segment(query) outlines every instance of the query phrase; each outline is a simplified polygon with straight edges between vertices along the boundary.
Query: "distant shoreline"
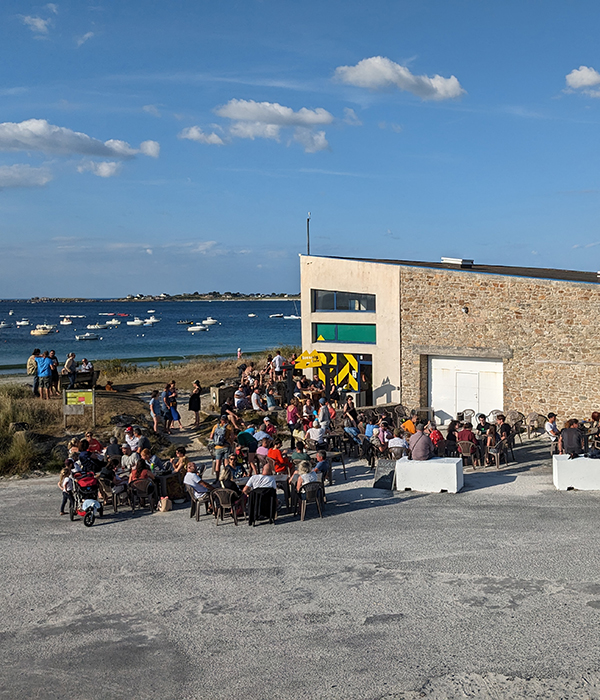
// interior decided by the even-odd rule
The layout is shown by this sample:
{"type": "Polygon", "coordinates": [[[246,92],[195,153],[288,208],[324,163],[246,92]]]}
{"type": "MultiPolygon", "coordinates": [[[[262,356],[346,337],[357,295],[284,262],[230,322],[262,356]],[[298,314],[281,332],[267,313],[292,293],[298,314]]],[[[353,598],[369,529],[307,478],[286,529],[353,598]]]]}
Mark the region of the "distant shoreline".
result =
{"type": "Polygon", "coordinates": [[[275,301],[279,302],[286,301],[301,301],[300,295],[294,295],[270,297],[248,296],[227,296],[213,297],[206,295],[197,296],[189,295],[176,295],[178,296],[160,297],[149,296],[145,297],[123,298],[67,298],[55,297],[51,298],[43,297],[39,298],[35,297],[27,299],[0,299],[0,303],[26,303],[33,304],[56,303],[118,303],[141,302],[150,303],[173,302],[216,302],[243,301],[264,302],[275,301]]]}

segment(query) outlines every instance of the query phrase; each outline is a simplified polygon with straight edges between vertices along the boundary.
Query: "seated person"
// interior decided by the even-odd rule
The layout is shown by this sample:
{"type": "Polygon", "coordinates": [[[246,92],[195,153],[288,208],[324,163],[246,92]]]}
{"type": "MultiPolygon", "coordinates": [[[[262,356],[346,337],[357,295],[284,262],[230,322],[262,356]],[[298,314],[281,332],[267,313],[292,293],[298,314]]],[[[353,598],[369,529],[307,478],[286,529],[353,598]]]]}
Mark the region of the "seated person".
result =
{"type": "Polygon", "coordinates": [[[317,376],[319,375],[315,375],[311,383],[310,384],[311,389],[317,391],[323,391],[325,388],[323,381],[317,376]]]}
{"type": "Polygon", "coordinates": [[[364,428],[364,434],[367,439],[369,439],[373,436],[374,430],[377,426],[377,423],[373,421],[375,420],[373,419],[367,419],[364,428]]]}
{"type": "Polygon", "coordinates": [[[393,433],[394,437],[389,440],[388,445],[389,448],[401,448],[408,449],[409,446],[407,440],[405,439],[403,430],[400,428],[395,428],[393,433]]]}
{"type": "Polygon", "coordinates": [[[129,481],[130,485],[133,481],[149,479],[154,481],[154,476],[145,461],[138,455],[138,462],[133,468],[129,477],[129,481]]]}
{"type": "Polygon", "coordinates": [[[270,387],[267,392],[266,399],[267,410],[269,410],[278,406],[278,404],[275,398],[274,393],[274,387],[270,387]]]}
{"type": "Polygon", "coordinates": [[[496,416],[497,430],[500,439],[508,438],[511,432],[511,426],[506,422],[506,418],[503,414],[499,414],[496,416]]]}
{"type": "Polygon", "coordinates": [[[413,413],[408,420],[407,420],[402,424],[402,428],[411,435],[414,435],[416,432],[416,424],[418,423],[418,419],[417,415],[413,413]]]}
{"type": "Polygon", "coordinates": [[[271,449],[268,452],[268,458],[272,459],[274,463],[274,468],[276,473],[289,472],[293,471],[293,464],[284,452],[282,452],[282,439],[276,438],[271,449]]]}
{"type": "Polygon", "coordinates": [[[79,369],[80,372],[92,372],[94,368],[93,363],[89,361],[85,358],[83,358],[79,369]]]}
{"type": "Polygon", "coordinates": [[[416,461],[421,461],[428,460],[435,455],[434,445],[429,437],[423,433],[424,427],[423,423],[418,423],[415,427],[416,432],[411,437],[409,443],[412,459],[416,461]]]}
{"type": "Polygon", "coordinates": [[[434,421],[430,421],[425,431],[429,436],[435,447],[437,447],[440,442],[444,439],[442,433],[438,429],[436,424],[434,421]]]}
{"type": "Polygon", "coordinates": [[[544,428],[546,433],[549,437],[552,442],[558,442],[560,435],[560,431],[556,423],[556,414],[552,412],[548,414],[548,419],[545,424],[544,428]]]}
{"type": "Polygon", "coordinates": [[[308,460],[309,458],[305,450],[305,446],[303,440],[298,440],[296,443],[295,450],[290,456],[293,461],[301,461],[308,460]]]}
{"type": "Polygon", "coordinates": [[[105,449],[104,452],[105,457],[109,458],[112,457],[121,457],[122,453],[121,449],[118,444],[118,441],[116,437],[112,436],[109,441],[109,443],[105,449]]]}
{"type": "Polygon", "coordinates": [[[447,428],[446,439],[447,442],[456,443],[457,441],[457,430],[458,422],[454,420],[451,420],[447,428]]]}
{"type": "Polygon", "coordinates": [[[381,420],[379,428],[379,438],[382,443],[383,444],[387,445],[389,441],[393,436],[389,423],[383,420],[381,420]]]}
{"type": "Polygon", "coordinates": [[[576,419],[570,419],[567,423],[565,428],[561,431],[558,445],[560,454],[573,454],[580,455],[583,451],[583,438],[578,426],[580,422],[576,419]]]}
{"type": "Polygon", "coordinates": [[[317,446],[318,449],[321,445],[326,446],[325,435],[325,430],[320,424],[318,420],[312,422],[312,426],[307,432],[307,438],[313,441],[317,446]]]}
{"type": "Polygon", "coordinates": [[[259,446],[256,451],[257,456],[267,457],[270,447],[271,443],[270,438],[267,437],[262,440],[259,446]]]}
{"type": "Polygon", "coordinates": [[[90,453],[97,453],[99,456],[103,451],[103,447],[99,441],[94,437],[93,431],[87,431],[85,435],[85,439],[87,440],[88,444],[88,449],[90,453]]]}
{"type": "Polygon", "coordinates": [[[194,500],[201,503],[208,502],[210,498],[210,491],[214,490],[213,486],[203,480],[201,476],[197,472],[196,466],[193,462],[189,462],[187,466],[187,472],[184,478],[183,485],[190,486],[193,491],[194,500]]]}
{"type": "Polygon", "coordinates": [[[250,407],[246,399],[246,396],[244,390],[244,388],[241,384],[236,391],[234,395],[234,406],[236,410],[244,410],[250,407]]]}
{"type": "Polygon", "coordinates": [[[271,467],[267,464],[262,468],[262,473],[251,476],[243,489],[243,493],[249,495],[252,490],[261,489],[276,489],[276,480],[272,473],[271,467]]]}
{"type": "Polygon", "coordinates": [[[481,439],[486,435],[490,425],[487,421],[485,414],[478,414],[477,419],[477,423],[474,430],[477,436],[481,439]]]}
{"type": "Polygon", "coordinates": [[[141,429],[137,426],[133,428],[133,432],[134,438],[137,438],[137,451],[141,453],[142,450],[147,449],[151,449],[151,444],[148,437],[144,436],[141,429]]]}
{"type": "Polygon", "coordinates": [[[293,429],[292,434],[296,442],[300,441],[303,442],[306,437],[306,433],[303,427],[302,421],[298,420],[293,429]]]}
{"type": "Polygon", "coordinates": [[[156,455],[152,455],[151,450],[146,448],[141,451],[140,455],[142,459],[146,464],[147,467],[153,472],[161,472],[165,471],[165,466],[161,459],[156,455]]]}
{"type": "Polygon", "coordinates": [[[360,445],[361,443],[358,437],[359,431],[354,421],[350,416],[346,415],[344,418],[344,431],[356,444],[360,445]]]}
{"type": "Polygon", "coordinates": [[[103,461],[97,458],[97,453],[93,453],[89,451],[89,446],[87,440],[80,440],[79,461],[84,472],[97,472],[103,465],[103,461]]]}
{"type": "Polygon", "coordinates": [[[218,478],[215,482],[215,486],[218,488],[224,488],[229,489],[233,491],[238,495],[242,495],[242,492],[237,484],[233,479],[233,475],[228,465],[224,465],[219,474],[218,478]]]}
{"type": "Polygon", "coordinates": [[[313,470],[314,471],[320,473],[325,479],[325,475],[329,473],[331,469],[330,463],[324,450],[319,450],[316,454],[316,459],[317,463],[313,470]]]}
{"type": "MultiPolygon", "coordinates": [[[[240,453],[233,452],[228,455],[227,461],[225,464],[234,478],[239,478],[246,475],[245,465],[243,455],[240,453]]],[[[216,481],[221,480],[221,475],[219,471],[216,481]]]]}
{"type": "Polygon", "coordinates": [[[305,420],[312,422],[316,413],[315,409],[310,399],[306,399],[302,406],[302,415],[305,420]]]}
{"type": "MultiPolygon", "coordinates": [[[[296,488],[299,493],[306,483],[317,482],[319,481],[316,471],[312,470],[311,465],[309,461],[302,461],[298,466],[295,475],[297,472],[296,488]]],[[[293,474],[292,479],[293,480],[293,474]]]]}
{"type": "Polygon", "coordinates": [[[117,458],[111,458],[108,463],[103,466],[98,475],[98,478],[106,481],[112,485],[116,483],[117,479],[116,472],[120,464],[120,460],[117,458]]]}
{"type": "MultiPolygon", "coordinates": [[[[272,437],[277,433],[277,429],[269,417],[265,417],[264,419],[264,429],[267,434],[271,437],[272,437]]],[[[261,430],[262,428],[263,426],[261,426],[261,430]]]]}
{"type": "Polygon", "coordinates": [[[265,426],[266,425],[262,424],[261,425],[258,430],[254,432],[254,437],[256,441],[260,444],[260,443],[263,439],[268,438],[270,439],[270,435],[264,430],[265,426]]]}
{"type": "Polygon", "coordinates": [[[381,453],[385,452],[386,448],[386,444],[382,440],[380,436],[380,428],[374,427],[372,435],[369,441],[375,448],[377,450],[381,453]]]}
{"type": "Polygon", "coordinates": [[[251,403],[253,411],[261,412],[266,410],[267,406],[266,402],[262,398],[260,392],[260,388],[256,387],[253,392],[251,396],[251,403]]]}
{"type": "Polygon", "coordinates": [[[457,441],[467,441],[473,443],[475,446],[477,443],[476,437],[472,430],[473,425],[469,422],[465,422],[462,430],[457,433],[457,441]]]}
{"type": "Polygon", "coordinates": [[[126,472],[130,472],[137,464],[141,459],[140,455],[136,452],[132,452],[131,448],[125,442],[122,446],[123,455],[121,458],[121,466],[122,470],[126,472]]]}

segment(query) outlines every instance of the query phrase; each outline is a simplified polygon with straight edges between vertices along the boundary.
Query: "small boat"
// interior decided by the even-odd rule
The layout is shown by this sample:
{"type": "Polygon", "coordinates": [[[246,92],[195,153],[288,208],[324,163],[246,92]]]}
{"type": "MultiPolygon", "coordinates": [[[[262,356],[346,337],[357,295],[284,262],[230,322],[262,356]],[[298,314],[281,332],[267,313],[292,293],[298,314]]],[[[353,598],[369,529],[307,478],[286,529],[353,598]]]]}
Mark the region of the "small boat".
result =
{"type": "Polygon", "coordinates": [[[87,325],[87,329],[90,330],[97,330],[109,328],[107,324],[97,323],[93,323],[95,324],[91,324],[87,325]]]}
{"type": "Polygon", "coordinates": [[[23,319],[21,320],[16,322],[16,326],[26,326],[30,325],[30,321],[27,319],[23,319]]]}
{"type": "Polygon", "coordinates": [[[202,331],[206,331],[210,330],[206,326],[199,324],[194,324],[196,325],[192,325],[188,326],[187,331],[192,332],[202,331]]]}
{"type": "Polygon", "coordinates": [[[9,316],[12,316],[14,313],[14,311],[12,310],[9,311],[9,316]]]}
{"type": "Polygon", "coordinates": [[[284,317],[283,313],[275,313],[277,314],[272,314],[268,317],[271,318],[282,318],[284,317]]]}
{"type": "Polygon", "coordinates": [[[181,320],[177,321],[177,324],[180,325],[189,325],[193,324],[193,321],[188,319],[189,320],[181,320]]]}
{"type": "Polygon", "coordinates": [[[153,309],[149,310],[148,309],[147,313],[152,314],[156,313],[157,312],[153,309]]]}
{"type": "Polygon", "coordinates": [[[74,318],[85,318],[85,315],[80,315],[68,314],[66,315],[60,315],[60,318],[69,318],[73,319],[74,318]]]}
{"type": "Polygon", "coordinates": [[[144,323],[152,325],[152,324],[160,322],[161,319],[158,318],[153,315],[151,317],[144,319],[144,323]]]}
{"type": "Polygon", "coordinates": [[[126,313],[117,313],[116,315],[120,317],[127,317],[130,315],[126,313]]]}
{"type": "Polygon", "coordinates": [[[101,312],[97,315],[102,316],[113,316],[115,315],[114,312],[101,312]]]}
{"type": "Polygon", "coordinates": [[[59,325],[72,325],[73,322],[71,318],[69,317],[63,317],[59,323],[61,324],[59,325]]]}
{"type": "Polygon", "coordinates": [[[113,326],[115,327],[121,324],[121,323],[122,322],[115,318],[109,319],[106,323],[107,326],[113,326]]]}
{"type": "Polygon", "coordinates": [[[203,319],[202,324],[206,325],[206,326],[210,325],[214,325],[218,323],[219,322],[215,319],[209,316],[204,321],[203,319]]]}
{"type": "Polygon", "coordinates": [[[12,328],[12,324],[10,324],[5,321],[1,321],[0,324],[0,329],[12,328]]]}
{"type": "Polygon", "coordinates": [[[256,317],[256,314],[252,313],[251,313],[247,315],[249,316],[248,317],[252,318],[256,317]]]}
{"type": "Polygon", "coordinates": [[[301,316],[295,315],[288,315],[283,317],[284,319],[288,319],[288,320],[292,319],[293,320],[297,320],[301,319],[301,316]]]}
{"type": "Polygon", "coordinates": [[[152,327],[156,324],[153,323],[155,322],[147,321],[148,320],[144,321],[143,326],[148,327],[152,327]]]}
{"type": "Polygon", "coordinates": [[[41,328],[37,327],[37,328],[30,330],[30,334],[34,336],[43,336],[47,335],[52,331],[49,329],[41,328]]]}
{"type": "Polygon", "coordinates": [[[144,321],[138,317],[136,317],[131,321],[127,321],[126,324],[130,326],[142,326],[144,323],[144,321]]]}
{"type": "Polygon", "coordinates": [[[82,335],[76,335],[75,338],[77,341],[88,340],[99,340],[100,338],[101,337],[97,334],[93,333],[86,333],[82,335]]]}
{"type": "Polygon", "coordinates": [[[46,323],[42,324],[37,324],[36,327],[37,330],[47,330],[48,332],[52,331],[56,329],[56,324],[51,324],[46,323]]]}

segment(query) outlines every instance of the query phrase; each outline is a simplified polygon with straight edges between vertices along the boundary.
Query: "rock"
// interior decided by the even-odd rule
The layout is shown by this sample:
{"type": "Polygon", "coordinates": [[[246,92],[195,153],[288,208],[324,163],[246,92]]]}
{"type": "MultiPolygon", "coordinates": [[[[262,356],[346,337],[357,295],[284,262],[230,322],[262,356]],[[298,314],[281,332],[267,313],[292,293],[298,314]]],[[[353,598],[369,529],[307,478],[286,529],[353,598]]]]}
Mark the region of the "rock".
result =
{"type": "Polygon", "coordinates": [[[9,424],[9,430],[12,432],[17,432],[28,431],[30,428],[29,424],[25,422],[14,422],[9,424]]]}

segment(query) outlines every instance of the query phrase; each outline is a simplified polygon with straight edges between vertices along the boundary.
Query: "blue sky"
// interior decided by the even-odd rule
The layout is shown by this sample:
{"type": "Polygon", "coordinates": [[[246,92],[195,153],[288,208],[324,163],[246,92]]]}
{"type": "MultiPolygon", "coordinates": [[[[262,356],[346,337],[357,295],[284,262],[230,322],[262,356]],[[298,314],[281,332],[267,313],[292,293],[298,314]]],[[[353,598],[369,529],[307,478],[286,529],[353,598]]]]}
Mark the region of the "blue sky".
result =
{"type": "Polygon", "coordinates": [[[238,2],[71,1],[46,4],[6,0],[0,5],[0,242],[0,297],[91,296],[190,291],[294,292],[299,288],[298,253],[305,250],[306,214],[311,211],[312,253],[439,261],[442,255],[474,258],[476,262],[597,270],[600,247],[598,150],[600,91],[600,6],[594,2],[444,0],[413,2],[243,0],[238,2]]]}

